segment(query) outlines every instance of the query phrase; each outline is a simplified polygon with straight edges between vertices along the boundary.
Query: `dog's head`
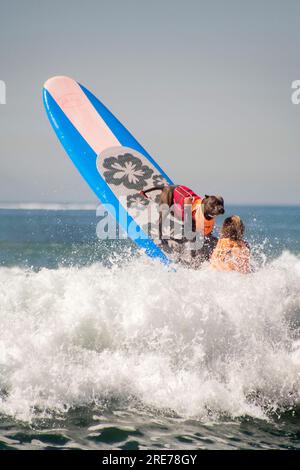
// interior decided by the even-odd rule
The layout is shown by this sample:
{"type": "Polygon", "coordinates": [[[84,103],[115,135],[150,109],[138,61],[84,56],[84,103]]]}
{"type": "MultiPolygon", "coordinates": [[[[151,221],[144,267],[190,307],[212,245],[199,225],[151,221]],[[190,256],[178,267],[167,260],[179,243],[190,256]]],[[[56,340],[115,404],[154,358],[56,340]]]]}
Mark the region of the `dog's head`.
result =
{"type": "Polygon", "coordinates": [[[219,215],[224,214],[225,211],[224,206],[224,202],[223,197],[219,196],[211,195],[205,195],[205,198],[203,199],[204,209],[204,215],[207,217],[213,218],[219,215]]]}

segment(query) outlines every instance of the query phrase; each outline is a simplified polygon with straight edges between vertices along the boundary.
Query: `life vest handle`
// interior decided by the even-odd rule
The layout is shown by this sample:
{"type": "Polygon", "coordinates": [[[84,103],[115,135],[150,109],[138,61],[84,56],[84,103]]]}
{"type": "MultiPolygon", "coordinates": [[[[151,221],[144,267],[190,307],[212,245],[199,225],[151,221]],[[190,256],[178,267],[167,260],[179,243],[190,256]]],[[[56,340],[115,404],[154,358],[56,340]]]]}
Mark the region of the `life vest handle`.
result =
{"type": "Polygon", "coordinates": [[[145,192],[146,191],[141,190],[139,193],[140,195],[148,199],[149,199],[149,198],[145,192]]]}

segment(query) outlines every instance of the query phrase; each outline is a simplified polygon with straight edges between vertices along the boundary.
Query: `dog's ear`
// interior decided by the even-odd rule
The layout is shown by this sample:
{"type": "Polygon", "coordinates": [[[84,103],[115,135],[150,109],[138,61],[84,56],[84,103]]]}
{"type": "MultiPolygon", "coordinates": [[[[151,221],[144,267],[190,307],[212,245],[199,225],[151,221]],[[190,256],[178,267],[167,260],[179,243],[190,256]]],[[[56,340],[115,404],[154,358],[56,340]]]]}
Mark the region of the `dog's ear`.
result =
{"type": "Polygon", "coordinates": [[[217,196],[218,200],[220,200],[221,203],[224,204],[224,200],[222,196],[217,196]]]}
{"type": "Polygon", "coordinates": [[[209,195],[205,194],[205,198],[209,198],[209,195]]]}

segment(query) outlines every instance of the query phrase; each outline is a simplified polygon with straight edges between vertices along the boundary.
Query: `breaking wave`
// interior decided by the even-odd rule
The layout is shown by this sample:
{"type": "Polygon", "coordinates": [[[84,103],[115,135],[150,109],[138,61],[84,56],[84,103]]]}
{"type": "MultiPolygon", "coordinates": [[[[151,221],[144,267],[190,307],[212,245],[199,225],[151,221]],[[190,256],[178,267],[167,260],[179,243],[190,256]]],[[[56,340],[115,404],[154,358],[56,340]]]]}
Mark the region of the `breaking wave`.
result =
{"type": "Polygon", "coordinates": [[[37,416],[47,417],[57,413],[63,414],[73,407],[95,404],[100,407],[115,401],[200,420],[218,419],[224,416],[234,418],[246,415],[261,418],[296,407],[300,399],[300,258],[286,251],[279,257],[252,274],[245,276],[235,273],[217,273],[205,268],[198,271],[180,268],[175,272],[154,261],[142,257],[110,267],[98,263],[88,267],[45,269],[36,272],[20,268],[0,268],[0,413],[29,422],[37,416]]]}

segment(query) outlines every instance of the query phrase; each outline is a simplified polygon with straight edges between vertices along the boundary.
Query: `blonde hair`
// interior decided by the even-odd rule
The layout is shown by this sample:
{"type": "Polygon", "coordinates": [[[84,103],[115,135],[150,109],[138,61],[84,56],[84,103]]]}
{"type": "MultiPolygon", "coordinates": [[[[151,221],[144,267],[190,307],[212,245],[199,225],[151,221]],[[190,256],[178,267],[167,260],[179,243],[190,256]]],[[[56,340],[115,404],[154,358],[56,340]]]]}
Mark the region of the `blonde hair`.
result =
{"type": "Polygon", "coordinates": [[[225,219],[222,226],[220,234],[220,238],[228,238],[234,240],[241,240],[243,237],[245,229],[244,224],[239,216],[235,215],[234,215],[225,219]]]}

